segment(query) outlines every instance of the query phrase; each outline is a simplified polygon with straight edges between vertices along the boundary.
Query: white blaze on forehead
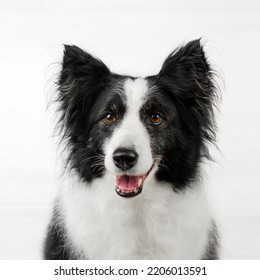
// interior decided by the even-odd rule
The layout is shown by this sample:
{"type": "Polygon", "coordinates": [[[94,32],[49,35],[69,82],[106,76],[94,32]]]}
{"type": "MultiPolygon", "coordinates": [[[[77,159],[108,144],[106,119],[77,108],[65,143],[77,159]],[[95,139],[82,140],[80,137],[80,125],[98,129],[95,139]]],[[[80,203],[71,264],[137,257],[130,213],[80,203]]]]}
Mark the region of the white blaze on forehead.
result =
{"type": "Polygon", "coordinates": [[[149,135],[144,125],[141,120],[140,115],[140,111],[145,101],[145,97],[148,91],[148,86],[147,81],[143,78],[132,79],[130,78],[124,81],[124,94],[126,98],[126,112],[121,123],[117,126],[112,135],[106,142],[105,149],[105,165],[108,171],[113,174],[117,174],[118,170],[115,165],[113,161],[113,152],[120,148],[134,149],[138,155],[138,159],[136,164],[132,170],[133,174],[140,175],[146,174],[151,167],[153,163],[150,141],[149,135]]]}
{"type": "Polygon", "coordinates": [[[143,78],[138,78],[136,79],[127,79],[125,82],[124,88],[127,100],[127,105],[129,106],[129,110],[139,110],[144,101],[146,95],[148,91],[148,86],[147,81],[143,78]]]}

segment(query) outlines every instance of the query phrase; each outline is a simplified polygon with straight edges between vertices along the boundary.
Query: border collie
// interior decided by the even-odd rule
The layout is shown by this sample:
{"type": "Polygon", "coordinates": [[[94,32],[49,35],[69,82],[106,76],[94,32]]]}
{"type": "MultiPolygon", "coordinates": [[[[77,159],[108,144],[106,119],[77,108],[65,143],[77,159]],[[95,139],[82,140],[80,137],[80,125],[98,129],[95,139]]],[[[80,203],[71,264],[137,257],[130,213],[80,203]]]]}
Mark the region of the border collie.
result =
{"type": "Polygon", "coordinates": [[[201,170],[204,159],[209,159],[208,145],[215,142],[216,128],[214,114],[217,98],[214,74],[205,55],[200,40],[194,40],[178,48],[169,55],[158,74],[144,78],[119,75],[111,72],[104,63],[76,46],[65,45],[62,66],[57,83],[58,87],[57,99],[59,116],[58,124],[67,153],[66,175],[63,181],[57,198],[45,242],[44,259],[218,259],[218,233],[207,201],[206,190],[203,186],[201,170]]]}

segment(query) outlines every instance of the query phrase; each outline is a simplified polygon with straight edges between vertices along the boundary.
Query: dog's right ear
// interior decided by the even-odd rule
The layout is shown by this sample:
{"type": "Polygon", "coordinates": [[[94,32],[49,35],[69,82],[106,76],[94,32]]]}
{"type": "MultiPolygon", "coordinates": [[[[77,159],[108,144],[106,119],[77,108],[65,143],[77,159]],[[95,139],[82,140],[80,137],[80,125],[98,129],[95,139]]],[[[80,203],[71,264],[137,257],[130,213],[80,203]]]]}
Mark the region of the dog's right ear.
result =
{"type": "Polygon", "coordinates": [[[64,45],[64,52],[61,70],[57,81],[58,93],[55,100],[58,104],[58,111],[60,115],[57,127],[63,135],[63,138],[74,139],[72,135],[83,135],[86,124],[86,120],[88,117],[94,101],[106,86],[109,80],[111,75],[109,70],[102,61],[94,57],[78,47],[69,45],[64,45]]]}
{"type": "Polygon", "coordinates": [[[111,73],[102,61],[94,57],[80,48],[76,46],[72,45],[64,45],[64,52],[61,72],[59,82],[59,86],[67,85],[71,83],[71,82],[75,83],[79,79],[84,77],[85,81],[89,80],[90,84],[92,80],[101,80],[111,73]]]}

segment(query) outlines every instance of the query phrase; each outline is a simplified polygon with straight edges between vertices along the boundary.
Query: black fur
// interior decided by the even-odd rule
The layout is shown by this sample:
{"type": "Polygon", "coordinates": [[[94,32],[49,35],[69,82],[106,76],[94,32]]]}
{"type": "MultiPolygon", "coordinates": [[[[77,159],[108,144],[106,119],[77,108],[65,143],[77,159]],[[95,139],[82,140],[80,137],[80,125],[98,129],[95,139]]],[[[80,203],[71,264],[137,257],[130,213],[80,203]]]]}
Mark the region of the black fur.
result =
{"type": "Polygon", "coordinates": [[[219,236],[216,224],[217,223],[213,220],[212,219],[211,228],[208,234],[208,244],[206,249],[204,253],[203,260],[215,260],[219,259],[219,248],[220,244],[219,240],[219,236]]]}
{"type": "Polygon", "coordinates": [[[66,231],[65,229],[60,222],[58,218],[57,212],[58,211],[54,210],[53,216],[48,228],[48,233],[45,242],[44,255],[44,259],[49,260],[64,260],[75,259],[73,256],[72,252],[66,241],[67,237],[66,236],[66,231]]]}
{"type": "Polygon", "coordinates": [[[59,105],[60,119],[58,128],[62,135],[62,139],[66,144],[66,149],[68,152],[67,165],[71,170],[75,170],[83,181],[89,182],[98,177],[102,176],[104,171],[102,163],[97,169],[95,163],[104,155],[101,149],[102,141],[112,133],[111,129],[99,122],[104,116],[106,108],[102,108],[103,104],[109,105],[112,100],[120,103],[117,93],[113,91],[114,84],[123,78],[118,75],[112,75],[109,70],[102,62],[75,46],[71,46],[65,45],[64,56],[62,66],[62,70],[58,82],[58,87],[59,93],[57,101],[59,105]]]}
{"type": "Polygon", "coordinates": [[[180,189],[189,185],[189,182],[197,178],[199,168],[199,164],[204,157],[209,157],[207,146],[207,142],[215,143],[215,134],[216,128],[214,114],[214,107],[217,101],[216,94],[216,89],[214,83],[214,73],[211,69],[207,61],[199,40],[191,42],[175,51],[166,59],[159,74],[155,76],[148,77],[147,79],[154,92],[153,97],[156,111],[162,112],[166,117],[167,123],[154,131],[149,131],[153,140],[154,150],[160,155],[162,155],[162,165],[156,175],[158,180],[162,180],[172,184],[174,189],[180,189]]]}

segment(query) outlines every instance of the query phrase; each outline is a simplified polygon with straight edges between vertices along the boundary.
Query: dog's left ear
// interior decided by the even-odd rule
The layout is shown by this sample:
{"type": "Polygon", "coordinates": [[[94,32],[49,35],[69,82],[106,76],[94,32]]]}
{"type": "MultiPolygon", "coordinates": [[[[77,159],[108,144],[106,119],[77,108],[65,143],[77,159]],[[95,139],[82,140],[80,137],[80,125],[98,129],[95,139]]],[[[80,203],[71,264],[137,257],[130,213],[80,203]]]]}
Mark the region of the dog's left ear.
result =
{"type": "Polygon", "coordinates": [[[190,113],[190,119],[200,125],[201,133],[203,137],[211,141],[214,139],[214,128],[215,124],[214,117],[214,108],[217,98],[214,78],[215,74],[207,60],[203,48],[199,39],[190,42],[171,53],[163,64],[158,76],[162,86],[167,88],[173,95],[178,97],[182,104],[184,104],[190,113]]]}
{"type": "Polygon", "coordinates": [[[165,77],[178,79],[179,78],[191,78],[191,83],[195,78],[200,80],[198,81],[203,83],[207,82],[208,76],[210,72],[210,68],[208,63],[202,46],[199,39],[191,41],[185,45],[177,49],[170,54],[167,58],[163,64],[159,75],[165,77]]]}

